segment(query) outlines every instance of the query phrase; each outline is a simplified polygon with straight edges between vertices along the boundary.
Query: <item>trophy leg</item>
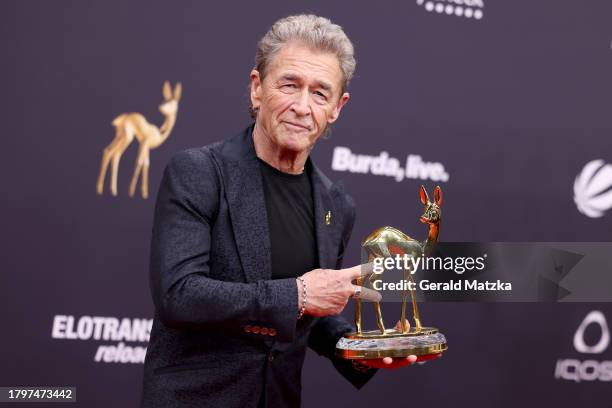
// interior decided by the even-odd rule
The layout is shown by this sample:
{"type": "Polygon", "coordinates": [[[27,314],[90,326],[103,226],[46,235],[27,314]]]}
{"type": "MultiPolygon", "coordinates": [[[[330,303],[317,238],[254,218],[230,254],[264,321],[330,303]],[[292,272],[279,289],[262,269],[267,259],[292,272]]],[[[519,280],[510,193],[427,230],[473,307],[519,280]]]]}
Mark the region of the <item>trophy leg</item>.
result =
{"type": "MultiPolygon", "coordinates": [[[[420,318],[415,296],[414,289],[410,289],[410,294],[413,311],[413,316],[415,323],[415,328],[416,332],[420,332],[422,326],[421,325],[420,318]]],[[[412,275],[409,270],[407,274],[405,270],[405,275],[412,284],[411,288],[415,288],[415,283],[412,277],[412,275]]]]}
{"type": "MultiPolygon", "coordinates": [[[[381,302],[374,302],[376,315],[377,323],[378,326],[381,332],[381,334],[385,334],[385,330],[380,303],[381,302]]],[[[379,275],[372,274],[368,279],[371,285],[372,285],[375,280],[381,279],[382,275],[382,273],[379,275]]]]}
{"type": "MultiPolygon", "coordinates": [[[[408,291],[404,287],[402,294],[401,318],[400,323],[401,321],[401,333],[405,333],[409,330],[406,324],[406,311],[407,297],[408,291]]],[[[404,279],[407,280],[409,275],[410,275],[410,269],[405,269],[404,272],[404,279]]]]}
{"type": "MultiPolygon", "coordinates": [[[[359,336],[362,332],[361,308],[361,299],[357,298],[355,300],[355,320],[356,332],[359,336]]],[[[362,286],[362,278],[360,277],[356,279],[356,284],[360,286],[362,286]]]]}
{"type": "Polygon", "coordinates": [[[381,332],[381,334],[385,334],[385,330],[380,303],[381,302],[375,302],[375,307],[377,322],[379,328],[381,332]]]}

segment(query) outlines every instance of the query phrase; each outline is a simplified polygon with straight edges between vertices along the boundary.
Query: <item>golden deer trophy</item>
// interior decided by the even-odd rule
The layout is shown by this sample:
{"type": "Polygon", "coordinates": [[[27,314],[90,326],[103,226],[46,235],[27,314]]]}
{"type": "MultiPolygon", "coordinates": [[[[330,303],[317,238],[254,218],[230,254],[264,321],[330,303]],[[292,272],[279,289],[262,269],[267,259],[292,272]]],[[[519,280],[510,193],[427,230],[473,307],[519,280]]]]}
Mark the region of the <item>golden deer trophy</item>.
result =
{"type": "Polygon", "coordinates": [[[97,193],[102,195],[104,182],[108,166],[112,159],[110,183],[110,189],[113,196],[117,196],[117,180],[119,164],[122,155],[135,137],[139,144],[139,148],[134,171],[130,185],[129,192],[130,197],[134,196],[139,177],[141,181],[141,194],[144,199],[148,198],[148,174],[150,162],[149,157],[150,150],[158,147],[168,138],[175,124],[178,108],[178,103],[181,97],[182,88],[181,83],[176,83],[173,93],[169,81],[165,81],[162,88],[164,101],[158,108],[166,120],[159,128],[148,122],[141,113],[124,113],[116,117],[112,123],[116,130],[114,139],[108,146],[104,148],[99,176],[97,182],[97,193]]]}
{"type": "MultiPolygon", "coordinates": [[[[421,360],[427,360],[446,350],[447,346],[445,337],[435,327],[422,327],[414,292],[415,285],[412,275],[411,262],[403,272],[404,280],[413,283],[409,290],[405,287],[402,292],[401,323],[400,329],[385,329],[380,302],[374,302],[378,331],[362,331],[362,299],[355,297],[355,332],[346,334],[336,345],[336,355],[346,359],[368,359],[388,357],[405,357],[414,353],[421,360]],[[413,310],[414,327],[408,328],[406,322],[406,308],[408,291],[409,291],[413,310]]],[[[387,226],[375,230],[362,242],[362,247],[366,252],[369,263],[378,258],[391,258],[396,255],[416,258],[429,255],[435,246],[438,238],[441,215],[442,192],[438,185],[434,191],[434,201],[431,202],[425,188],[420,186],[420,199],[425,208],[419,220],[429,227],[427,239],[421,243],[395,228],[387,226]]],[[[367,277],[370,283],[381,278],[382,272],[367,277]]],[[[356,280],[356,285],[363,286],[363,276],[356,280]]]]}

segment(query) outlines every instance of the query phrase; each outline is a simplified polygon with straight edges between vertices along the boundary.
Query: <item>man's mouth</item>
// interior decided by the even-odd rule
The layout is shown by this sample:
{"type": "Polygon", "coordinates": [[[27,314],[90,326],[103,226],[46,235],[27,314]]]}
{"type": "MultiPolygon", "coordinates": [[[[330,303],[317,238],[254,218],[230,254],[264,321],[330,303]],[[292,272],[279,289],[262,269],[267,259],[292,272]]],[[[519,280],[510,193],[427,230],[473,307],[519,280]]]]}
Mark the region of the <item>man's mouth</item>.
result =
{"type": "Polygon", "coordinates": [[[302,130],[305,130],[310,131],[310,127],[309,126],[293,122],[285,121],[282,122],[290,127],[295,128],[302,130]]]}

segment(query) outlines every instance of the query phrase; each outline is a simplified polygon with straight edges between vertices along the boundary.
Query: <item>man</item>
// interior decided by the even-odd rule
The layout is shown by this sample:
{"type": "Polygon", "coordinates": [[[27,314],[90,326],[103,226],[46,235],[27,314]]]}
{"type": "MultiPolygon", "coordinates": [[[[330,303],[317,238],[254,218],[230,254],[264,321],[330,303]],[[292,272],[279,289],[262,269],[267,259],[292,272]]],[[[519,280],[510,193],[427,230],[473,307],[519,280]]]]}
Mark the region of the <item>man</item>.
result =
{"type": "Polygon", "coordinates": [[[256,122],[237,136],[209,146],[187,150],[174,156],[166,168],[157,198],[151,252],[151,288],[156,311],[145,364],[143,407],[197,406],[202,407],[295,407],[300,405],[301,371],[307,346],[330,359],[338,371],[358,389],[377,371],[367,366],[397,367],[415,362],[415,355],[406,359],[353,363],[333,357],[337,339],[354,328],[338,315],[358,288],[350,282],[360,275],[360,266],[339,270],[355,217],[353,200],[331,181],[309,160],[309,153],[318,139],[337,118],[349,98],[346,88],[355,68],[352,45],[340,27],[321,17],[302,15],[279,19],[258,44],[255,69],[250,73],[252,112],[256,122]]]}

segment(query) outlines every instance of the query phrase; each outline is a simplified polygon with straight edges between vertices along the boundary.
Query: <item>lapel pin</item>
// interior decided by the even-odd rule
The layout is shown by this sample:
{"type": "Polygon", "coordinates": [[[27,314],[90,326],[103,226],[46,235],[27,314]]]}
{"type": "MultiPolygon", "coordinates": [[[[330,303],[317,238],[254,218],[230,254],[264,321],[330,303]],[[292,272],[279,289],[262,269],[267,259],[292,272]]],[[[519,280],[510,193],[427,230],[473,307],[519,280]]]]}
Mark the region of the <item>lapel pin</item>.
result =
{"type": "Polygon", "coordinates": [[[332,211],[328,210],[326,215],[325,217],[325,221],[326,225],[330,225],[331,223],[331,212],[332,211]]]}

